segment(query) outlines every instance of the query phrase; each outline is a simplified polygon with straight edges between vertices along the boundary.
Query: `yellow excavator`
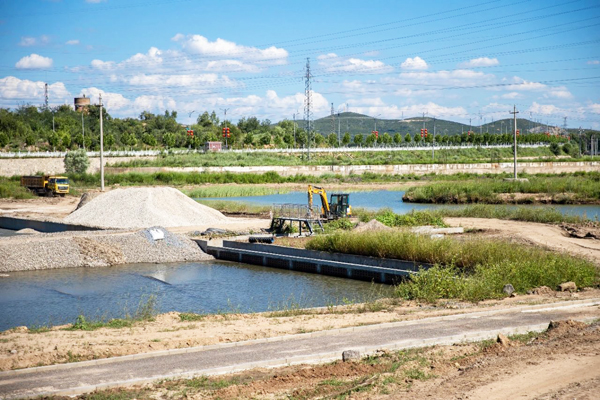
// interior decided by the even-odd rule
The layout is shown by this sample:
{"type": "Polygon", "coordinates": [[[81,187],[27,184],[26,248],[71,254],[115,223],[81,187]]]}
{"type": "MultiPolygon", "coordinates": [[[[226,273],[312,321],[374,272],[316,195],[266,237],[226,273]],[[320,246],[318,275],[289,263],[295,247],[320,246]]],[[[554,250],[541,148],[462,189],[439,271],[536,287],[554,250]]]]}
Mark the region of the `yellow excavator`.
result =
{"type": "Polygon", "coordinates": [[[349,193],[337,193],[331,194],[330,200],[328,202],[326,190],[320,187],[309,185],[308,188],[308,204],[311,209],[313,205],[313,195],[320,195],[322,205],[321,210],[321,217],[328,220],[334,220],[340,218],[351,216],[351,206],[349,203],[349,193]]]}

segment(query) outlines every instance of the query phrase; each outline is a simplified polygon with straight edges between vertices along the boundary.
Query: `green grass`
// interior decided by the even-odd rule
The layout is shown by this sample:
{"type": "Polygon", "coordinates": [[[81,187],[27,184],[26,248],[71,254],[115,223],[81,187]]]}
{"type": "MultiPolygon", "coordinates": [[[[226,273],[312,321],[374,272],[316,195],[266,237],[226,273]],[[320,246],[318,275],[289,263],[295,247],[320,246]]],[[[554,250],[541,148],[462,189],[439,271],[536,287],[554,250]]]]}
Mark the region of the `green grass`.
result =
{"type": "Polygon", "coordinates": [[[600,203],[600,172],[589,172],[565,175],[549,176],[527,176],[528,181],[505,181],[499,177],[482,177],[463,182],[439,182],[424,186],[409,188],[406,192],[404,200],[421,203],[452,203],[456,204],[473,203],[487,203],[491,204],[514,203],[531,203],[536,202],[534,196],[518,199],[508,196],[503,198],[499,194],[509,194],[522,193],[534,195],[546,195],[551,197],[550,202],[558,204],[600,203]]]}
{"type": "Polygon", "coordinates": [[[258,196],[289,193],[291,189],[283,187],[268,187],[257,185],[228,185],[224,186],[218,185],[220,186],[206,186],[183,191],[185,194],[193,198],[211,198],[234,197],[258,196]]]}
{"type": "Polygon", "coordinates": [[[341,232],[326,236],[317,236],[306,244],[307,249],[406,260],[425,263],[436,264],[433,268],[422,270],[412,276],[410,281],[400,284],[395,293],[402,298],[432,301],[442,298],[454,298],[472,301],[504,297],[502,287],[509,282],[519,294],[536,287],[547,286],[554,288],[562,282],[573,281],[580,287],[587,287],[598,284],[598,269],[589,261],[569,255],[556,253],[535,247],[498,240],[457,240],[449,238],[433,239],[408,232],[398,231],[384,231],[363,233],[341,232]]]}
{"type": "Polygon", "coordinates": [[[118,329],[130,327],[136,322],[143,321],[152,321],[157,313],[156,302],[156,296],[150,295],[140,300],[137,309],[133,315],[128,315],[124,318],[118,318],[106,320],[102,319],[95,319],[87,317],[83,315],[79,315],[71,326],[64,329],[73,331],[77,330],[90,331],[102,328],[109,328],[118,329]]]}
{"type": "MultiPolygon", "coordinates": [[[[383,165],[412,163],[417,164],[428,164],[433,163],[430,150],[409,150],[405,151],[361,152],[312,153],[310,160],[306,159],[306,154],[281,152],[277,153],[257,152],[247,153],[205,153],[183,154],[164,154],[152,160],[146,159],[139,159],[112,164],[115,167],[205,167],[240,166],[286,166],[309,165],[383,165]]],[[[435,162],[450,163],[497,162],[504,160],[512,160],[512,150],[508,148],[487,149],[483,148],[470,148],[466,149],[437,150],[435,162]]],[[[554,156],[547,146],[538,148],[519,148],[519,157],[534,157],[555,160],[554,156]]]]}
{"type": "Polygon", "coordinates": [[[576,224],[589,222],[586,216],[570,215],[565,215],[555,208],[550,206],[530,208],[531,207],[511,207],[499,205],[477,204],[453,209],[445,208],[436,210],[431,213],[444,217],[489,218],[553,224],[568,223],[576,224]]]}
{"type": "Polygon", "coordinates": [[[372,211],[360,208],[353,209],[353,216],[357,217],[362,222],[367,222],[374,219],[390,227],[406,227],[430,225],[441,227],[445,227],[448,226],[444,223],[443,218],[444,214],[436,211],[427,210],[423,211],[412,210],[405,214],[397,214],[388,208],[384,208],[377,211],[372,211]]]}
{"type": "Polygon", "coordinates": [[[206,318],[205,314],[185,313],[180,313],[179,316],[181,321],[200,321],[206,318]]]}
{"type": "Polygon", "coordinates": [[[28,199],[38,197],[30,191],[24,187],[20,186],[20,177],[11,177],[13,178],[0,177],[0,198],[28,199]]]}
{"type": "Polygon", "coordinates": [[[240,202],[221,200],[198,200],[199,203],[203,204],[218,210],[221,212],[233,214],[251,214],[258,215],[267,214],[271,211],[271,206],[266,206],[254,205],[246,203],[240,202]]]}

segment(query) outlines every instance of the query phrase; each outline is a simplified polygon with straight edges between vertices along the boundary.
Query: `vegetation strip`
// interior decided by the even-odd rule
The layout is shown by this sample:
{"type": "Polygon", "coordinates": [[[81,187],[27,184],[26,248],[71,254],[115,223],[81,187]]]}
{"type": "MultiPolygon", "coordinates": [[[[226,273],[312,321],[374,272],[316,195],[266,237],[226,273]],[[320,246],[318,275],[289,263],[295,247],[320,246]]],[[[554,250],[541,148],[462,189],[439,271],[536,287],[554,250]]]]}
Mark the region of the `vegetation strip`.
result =
{"type": "Polygon", "coordinates": [[[461,241],[448,238],[434,239],[404,231],[377,231],[360,233],[348,232],[340,232],[325,236],[317,236],[306,244],[306,249],[388,258],[392,258],[437,264],[433,268],[422,270],[408,281],[397,286],[396,294],[402,298],[432,301],[443,298],[453,298],[476,301],[507,296],[503,291],[504,285],[511,284],[517,293],[524,293],[536,287],[545,286],[556,288],[561,282],[574,281],[578,287],[586,287],[599,284],[599,271],[594,264],[586,260],[569,255],[556,253],[530,246],[503,241],[474,239],[461,241]]]}
{"type": "Polygon", "coordinates": [[[552,177],[544,176],[528,176],[526,181],[510,181],[498,179],[478,178],[468,182],[448,182],[434,183],[429,185],[409,188],[404,196],[403,201],[423,203],[487,203],[491,204],[514,203],[529,203],[548,202],[558,204],[600,203],[600,172],[581,172],[572,174],[552,177]],[[549,197],[543,200],[534,195],[544,195],[549,197]],[[532,196],[517,196],[521,194],[527,194],[532,196]]]}

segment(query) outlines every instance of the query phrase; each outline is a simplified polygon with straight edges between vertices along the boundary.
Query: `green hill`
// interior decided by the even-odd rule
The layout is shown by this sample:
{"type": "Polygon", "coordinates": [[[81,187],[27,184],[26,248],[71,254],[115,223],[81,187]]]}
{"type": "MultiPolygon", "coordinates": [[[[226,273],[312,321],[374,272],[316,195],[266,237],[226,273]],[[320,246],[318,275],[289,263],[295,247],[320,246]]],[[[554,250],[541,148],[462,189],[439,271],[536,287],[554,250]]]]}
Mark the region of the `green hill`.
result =
{"type": "MultiPolygon", "coordinates": [[[[399,132],[403,135],[407,133],[419,133],[424,126],[431,135],[434,129],[434,119],[430,117],[415,117],[402,119],[376,119],[367,115],[351,112],[346,112],[334,115],[333,120],[331,116],[313,120],[313,127],[316,132],[326,135],[332,132],[337,133],[339,127],[342,134],[347,131],[353,136],[357,134],[370,134],[377,126],[377,131],[381,134],[386,132],[392,135],[399,132]]],[[[469,125],[441,119],[435,119],[435,133],[450,135],[460,134],[469,130],[469,125]]],[[[506,132],[512,132],[513,120],[509,118],[481,125],[481,132],[497,133],[506,132]]],[[[546,130],[546,126],[526,119],[517,119],[518,128],[523,132],[529,131],[534,132],[542,132],[546,130]]],[[[476,133],[480,133],[480,126],[473,124],[470,129],[476,133]]],[[[304,128],[305,124],[304,120],[297,120],[298,126],[304,128]]]]}

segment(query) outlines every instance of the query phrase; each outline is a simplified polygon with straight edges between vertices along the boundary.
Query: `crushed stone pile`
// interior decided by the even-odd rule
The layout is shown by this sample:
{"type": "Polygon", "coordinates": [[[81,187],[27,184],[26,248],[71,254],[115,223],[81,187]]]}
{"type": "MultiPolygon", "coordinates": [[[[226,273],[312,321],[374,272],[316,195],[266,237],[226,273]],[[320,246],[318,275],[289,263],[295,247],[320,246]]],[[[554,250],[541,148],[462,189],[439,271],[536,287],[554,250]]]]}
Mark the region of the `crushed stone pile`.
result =
{"type": "Polygon", "coordinates": [[[213,224],[228,222],[228,218],[218,211],[198,203],[175,188],[167,187],[135,187],[115,189],[98,195],[89,201],[65,218],[63,222],[103,228],[118,228],[125,229],[146,228],[154,226],[174,227],[213,224]]]}

